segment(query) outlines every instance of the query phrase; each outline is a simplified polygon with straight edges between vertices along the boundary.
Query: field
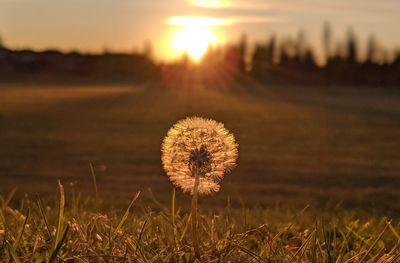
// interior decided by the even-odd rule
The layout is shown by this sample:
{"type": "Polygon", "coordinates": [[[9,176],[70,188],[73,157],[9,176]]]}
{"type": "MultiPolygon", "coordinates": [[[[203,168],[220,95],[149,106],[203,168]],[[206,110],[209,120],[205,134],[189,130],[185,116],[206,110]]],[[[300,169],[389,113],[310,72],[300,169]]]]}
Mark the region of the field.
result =
{"type": "MultiPolygon", "coordinates": [[[[1,191],[5,194],[14,187],[18,188],[17,195],[40,193],[41,196],[54,195],[58,179],[62,180],[67,192],[76,191],[93,194],[93,187],[90,164],[93,164],[100,195],[112,196],[114,200],[127,200],[140,189],[142,201],[146,203],[154,198],[163,204],[168,203],[172,187],[160,165],[160,145],[170,126],[181,118],[194,115],[212,118],[222,122],[234,133],[239,144],[239,166],[223,180],[221,192],[214,196],[202,199],[203,206],[216,207],[226,206],[228,201],[232,206],[290,208],[301,208],[309,204],[313,207],[328,209],[337,206],[374,213],[380,213],[398,216],[400,212],[400,181],[400,90],[395,88],[343,87],[298,87],[264,86],[249,82],[226,89],[214,89],[200,83],[165,86],[154,84],[131,86],[69,86],[51,85],[31,86],[13,84],[0,86],[0,169],[1,191]]],[[[184,204],[188,198],[178,192],[178,197],[184,204]]]]}
{"type": "Polygon", "coordinates": [[[235,135],[240,146],[238,167],[222,181],[222,191],[214,196],[200,198],[199,234],[203,262],[397,262],[400,258],[400,190],[400,89],[361,87],[297,87],[263,86],[250,82],[227,89],[216,89],[193,83],[165,87],[158,84],[113,86],[2,85],[0,92],[0,261],[33,262],[194,262],[190,229],[189,197],[174,191],[160,165],[160,145],[170,126],[181,118],[194,115],[213,118],[224,123],[235,135]],[[91,168],[95,175],[96,193],[91,168]],[[58,186],[59,179],[64,186],[58,186]]]}

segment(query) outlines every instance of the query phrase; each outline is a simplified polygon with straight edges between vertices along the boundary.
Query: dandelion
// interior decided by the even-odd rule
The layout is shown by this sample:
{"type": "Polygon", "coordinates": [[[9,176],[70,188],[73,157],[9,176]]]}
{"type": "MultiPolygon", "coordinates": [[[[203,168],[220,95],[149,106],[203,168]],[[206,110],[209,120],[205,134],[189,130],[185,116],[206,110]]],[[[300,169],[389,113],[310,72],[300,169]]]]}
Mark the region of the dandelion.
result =
{"type": "Polygon", "coordinates": [[[164,169],[172,182],[186,192],[193,194],[195,182],[195,172],[199,173],[199,181],[198,190],[199,194],[210,194],[219,191],[220,187],[219,183],[225,173],[231,170],[235,167],[238,154],[237,147],[234,136],[225,129],[224,125],[213,120],[196,117],[192,117],[180,121],[171,128],[164,140],[162,147],[162,161],[164,169]]]}
{"type": "Polygon", "coordinates": [[[197,204],[198,194],[211,194],[219,191],[220,187],[220,182],[224,175],[235,167],[238,154],[237,146],[234,136],[225,128],[223,124],[210,119],[206,119],[198,117],[192,117],[180,121],[173,126],[169,131],[162,144],[162,161],[163,167],[173,184],[180,187],[183,191],[192,194],[192,209],[191,214],[193,242],[196,257],[200,260],[200,253],[197,236],[197,204]]]}

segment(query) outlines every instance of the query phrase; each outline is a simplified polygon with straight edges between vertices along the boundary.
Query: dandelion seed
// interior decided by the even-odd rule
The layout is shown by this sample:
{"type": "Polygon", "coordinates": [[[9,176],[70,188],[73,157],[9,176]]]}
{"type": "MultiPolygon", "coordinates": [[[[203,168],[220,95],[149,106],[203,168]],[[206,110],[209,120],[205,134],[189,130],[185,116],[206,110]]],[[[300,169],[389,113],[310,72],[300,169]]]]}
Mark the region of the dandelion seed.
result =
{"type": "Polygon", "coordinates": [[[193,191],[195,182],[194,169],[197,169],[199,173],[199,181],[198,190],[199,194],[208,194],[218,192],[220,188],[219,184],[225,173],[233,169],[236,165],[236,161],[238,156],[237,146],[234,136],[225,129],[224,125],[213,120],[196,117],[192,117],[180,121],[171,128],[166,136],[162,145],[162,161],[164,169],[172,182],[186,192],[193,194],[193,191]]]}

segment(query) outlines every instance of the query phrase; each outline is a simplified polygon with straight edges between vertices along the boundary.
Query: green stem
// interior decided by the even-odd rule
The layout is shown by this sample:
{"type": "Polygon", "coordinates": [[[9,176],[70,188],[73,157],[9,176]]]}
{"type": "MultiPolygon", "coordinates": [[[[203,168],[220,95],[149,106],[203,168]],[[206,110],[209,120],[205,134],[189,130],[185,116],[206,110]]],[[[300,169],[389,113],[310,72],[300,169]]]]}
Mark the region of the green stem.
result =
{"type": "Polygon", "coordinates": [[[191,222],[192,234],[193,244],[195,255],[195,256],[199,261],[201,260],[199,243],[198,239],[197,224],[198,226],[197,215],[197,208],[198,196],[199,176],[199,172],[196,166],[192,171],[195,178],[195,180],[192,199],[191,216],[191,222]]]}

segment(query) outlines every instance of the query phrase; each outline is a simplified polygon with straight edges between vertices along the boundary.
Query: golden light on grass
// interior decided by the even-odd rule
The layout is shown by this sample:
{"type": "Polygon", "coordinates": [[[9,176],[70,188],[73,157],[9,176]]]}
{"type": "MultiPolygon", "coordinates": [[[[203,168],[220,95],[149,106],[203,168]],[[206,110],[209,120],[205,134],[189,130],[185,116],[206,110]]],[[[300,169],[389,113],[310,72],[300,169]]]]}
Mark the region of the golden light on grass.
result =
{"type": "Polygon", "coordinates": [[[209,47],[218,43],[218,38],[216,33],[210,28],[216,26],[221,26],[229,23],[223,19],[210,17],[194,16],[174,16],[167,19],[167,24],[178,26],[178,30],[173,35],[171,41],[171,45],[174,52],[179,54],[186,53],[194,62],[199,62],[209,47]]]}
{"type": "Polygon", "coordinates": [[[237,144],[233,135],[225,128],[223,124],[210,119],[206,119],[197,117],[192,117],[180,121],[171,128],[164,140],[161,148],[162,152],[162,161],[163,167],[172,182],[179,187],[185,192],[192,194],[192,208],[191,212],[193,243],[195,253],[197,258],[200,259],[200,252],[197,234],[197,204],[198,194],[209,194],[218,192],[220,188],[219,184],[225,173],[228,172],[236,166],[236,162],[238,155],[237,144]]]}

